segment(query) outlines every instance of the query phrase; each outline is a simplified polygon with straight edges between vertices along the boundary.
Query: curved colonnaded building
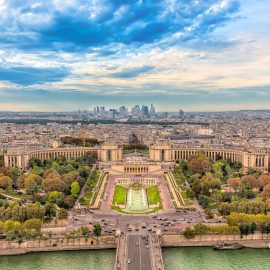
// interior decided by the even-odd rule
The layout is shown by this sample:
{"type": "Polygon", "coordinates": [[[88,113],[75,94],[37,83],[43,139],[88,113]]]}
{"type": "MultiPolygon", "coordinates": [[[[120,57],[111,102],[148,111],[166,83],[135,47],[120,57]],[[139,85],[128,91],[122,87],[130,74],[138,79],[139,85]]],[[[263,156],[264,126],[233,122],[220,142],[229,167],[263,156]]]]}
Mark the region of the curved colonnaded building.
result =
{"type": "MultiPolygon", "coordinates": [[[[269,155],[264,149],[242,150],[230,148],[193,148],[180,145],[174,145],[167,142],[157,142],[149,147],[149,161],[158,162],[172,162],[183,159],[186,160],[191,156],[198,152],[202,152],[208,157],[215,160],[219,157],[233,161],[241,162],[245,170],[249,168],[259,169],[263,171],[268,171],[269,163],[269,155]]],[[[4,162],[6,167],[10,167],[15,166],[26,170],[29,166],[29,160],[32,158],[38,158],[42,160],[53,159],[62,156],[68,158],[81,157],[88,153],[96,153],[99,162],[118,162],[123,160],[123,146],[112,143],[105,143],[101,145],[93,147],[83,147],[61,148],[47,148],[43,149],[19,152],[12,152],[8,151],[4,156],[4,162]]]]}

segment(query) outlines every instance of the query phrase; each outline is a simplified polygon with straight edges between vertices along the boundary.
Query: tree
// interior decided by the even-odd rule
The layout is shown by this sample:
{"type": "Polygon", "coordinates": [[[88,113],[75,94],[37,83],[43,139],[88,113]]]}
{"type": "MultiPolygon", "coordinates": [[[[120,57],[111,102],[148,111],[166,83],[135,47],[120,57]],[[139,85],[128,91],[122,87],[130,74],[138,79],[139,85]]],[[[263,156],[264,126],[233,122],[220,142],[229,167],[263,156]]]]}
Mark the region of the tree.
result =
{"type": "Polygon", "coordinates": [[[11,168],[12,172],[12,179],[15,180],[20,177],[22,173],[20,168],[14,167],[11,168]]]}
{"type": "Polygon", "coordinates": [[[61,208],[60,209],[57,216],[59,220],[67,219],[68,217],[68,211],[66,210],[67,209],[61,208]]]}
{"type": "Polygon", "coordinates": [[[208,207],[210,202],[210,198],[207,196],[201,195],[198,197],[198,201],[200,205],[204,208],[207,208],[208,207]]]}
{"type": "Polygon", "coordinates": [[[7,235],[7,240],[13,240],[17,238],[22,235],[22,227],[21,223],[17,221],[7,220],[4,225],[5,231],[7,235]]]}
{"type": "Polygon", "coordinates": [[[187,239],[191,239],[195,237],[196,235],[195,230],[189,227],[187,227],[183,232],[184,237],[187,239]]]}
{"type": "Polygon", "coordinates": [[[59,163],[55,161],[52,163],[52,168],[57,169],[60,167],[59,163]]]}
{"type": "Polygon", "coordinates": [[[179,167],[182,172],[186,170],[187,170],[187,162],[183,159],[182,158],[179,162],[179,167]]]}
{"type": "Polygon", "coordinates": [[[80,232],[82,236],[87,237],[89,236],[89,231],[88,227],[84,226],[83,226],[81,227],[80,228],[80,232]]]}
{"type": "Polygon", "coordinates": [[[258,180],[259,182],[260,187],[263,188],[268,184],[270,184],[270,174],[268,173],[264,174],[262,174],[259,178],[258,180]]]}
{"type": "Polygon", "coordinates": [[[61,192],[55,191],[53,191],[49,193],[48,200],[50,203],[54,203],[58,205],[59,206],[63,205],[64,199],[64,194],[61,192]]]}
{"type": "Polygon", "coordinates": [[[212,166],[212,170],[215,177],[221,179],[223,178],[223,167],[225,166],[224,162],[220,161],[216,161],[212,166]]]}
{"type": "Polygon", "coordinates": [[[262,193],[261,194],[261,195],[264,201],[265,200],[270,199],[270,184],[267,184],[264,188],[262,193]]]}
{"type": "Polygon", "coordinates": [[[82,178],[87,178],[89,176],[90,172],[90,167],[86,165],[81,167],[80,166],[79,173],[82,178]]]}
{"type": "Polygon", "coordinates": [[[43,163],[40,159],[36,158],[31,158],[29,161],[29,165],[32,169],[34,166],[42,167],[43,165],[43,163]]]}
{"type": "Polygon", "coordinates": [[[221,185],[221,181],[217,178],[216,178],[210,173],[206,173],[202,178],[202,193],[205,195],[209,195],[210,193],[210,189],[220,189],[221,185]]]}
{"type": "Polygon", "coordinates": [[[265,233],[269,234],[270,232],[270,223],[268,222],[263,222],[260,227],[261,233],[265,233]]]}
{"type": "Polygon", "coordinates": [[[52,178],[48,178],[44,179],[43,183],[42,184],[42,188],[46,191],[48,192],[53,191],[64,191],[66,185],[64,181],[62,181],[60,177],[56,177],[52,178]]]}
{"type": "Polygon", "coordinates": [[[208,233],[209,231],[209,227],[206,225],[199,223],[200,224],[196,224],[194,227],[194,230],[196,235],[203,235],[208,233]]]}
{"type": "Polygon", "coordinates": [[[228,178],[227,180],[227,184],[233,188],[235,192],[239,189],[241,183],[241,179],[238,177],[236,178],[228,178]]]}
{"type": "Polygon", "coordinates": [[[257,226],[255,222],[252,222],[250,226],[250,233],[253,234],[254,234],[257,228],[257,226]]]}
{"type": "Polygon", "coordinates": [[[93,232],[96,237],[97,237],[97,242],[98,240],[98,238],[101,234],[102,228],[100,224],[98,223],[96,223],[93,228],[93,232]]]}
{"type": "Polygon", "coordinates": [[[13,181],[12,180],[9,176],[1,176],[0,179],[0,188],[4,188],[5,189],[10,186],[11,186],[13,181]]]}
{"type": "Polygon", "coordinates": [[[69,172],[75,171],[75,168],[70,164],[68,164],[65,168],[66,171],[69,172]]]}
{"type": "Polygon", "coordinates": [[[49,168],[51,169],[47,169],[43,174],[44,179],[45,178],[49,178],[60,177],[59,173],[53,168],[49,168]]]}
{"type": "Polygon", "coordinates": [[[5,227],[4,222],[0,221],[0,235],[5,233],[5,227]]]}
{"type": "Polygon", "coordinates": [[[79,172],[75,171],[67,173],[62,176],[63,181],[69,186],[70,186],[72,182],[77,181],[78,183],[77,179],[80,177],[79,172]]]}
{"type": "Polygon", "coordinates": [[[64,199],[64,207],[67,208],[71,208],[73,207],[75,203],[75,198],[74,200],[73,196],[69,195],[64,199]]]}
{"type": "Polygon", "coordinates": [[[41,231],[42,223],[40,219],[36,219],[36,218],[34,219],[29,219],[24,222],[23,226],[24,228],[28,233],[39,232],[41,231]]]}
{"type": "Polygon", "coordinates": [[[207,157],[205,155],[201,153],[198,153],[194,155],[189,158],[187,166],[188,170],[194,173],[206,174],[204,173],[209,172],[210,172],[211,168],[211,163],[207,157]]]}
{"type": "Polygon", "coordinates": [[[252,189],[256,187],[258,187],[258,182],[256,178],[257,177],[255,177],[252,175],[246,175],[242,177],[241,178],[241,183],[248,189],[252,189]]]}
{"type": "Polygon", "coordinates": [[[33,174],[38,175],[42,175],[43,173],[43,169],[37,166],[34,166],[31,172],[33,174]]]}
{"type": "Polygon", "coordinates": [[[45,206],[45,214],[48,218],[49,220],[56,216],[56,208],[54,204],[50,203],[46,203],[45,206]]]}
{"type": "Polygon", "coordinates": [[[244,235],[248,235],[250,232],[250,225],[248,224],[240,224],[239,227],[241,237],[244,235]]]}
{"type": "Polygon", "coordinates": [[[73,181],[75,182],[72,182],[71,187],[71,194],[75,197],[79,194],[80,190],[80,187],[78,182],[77,181],[73,181]]]}

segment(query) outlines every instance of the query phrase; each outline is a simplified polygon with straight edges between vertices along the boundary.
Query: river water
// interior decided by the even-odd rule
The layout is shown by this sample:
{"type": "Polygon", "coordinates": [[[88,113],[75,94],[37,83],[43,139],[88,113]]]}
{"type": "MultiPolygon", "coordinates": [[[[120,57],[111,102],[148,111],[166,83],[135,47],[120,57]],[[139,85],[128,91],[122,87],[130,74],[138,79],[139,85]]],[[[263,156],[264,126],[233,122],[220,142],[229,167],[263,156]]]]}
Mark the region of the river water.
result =
{"type": "MultiPolygon", "coordinates": [[[[270,269],[270,250],[249,249],[225,251],[214,251],[210,248],[190,247],[192,248],[169,248],[163,250],[165,270],[250,270],[266,270],[270,269]]],[[[92,251],[74,251],[58,252],[36,253],[24,255],[0,257],[0,269],[7,270],[64,270],[112,270],[114,266],[115,250],[96,250],[92,251]]]]}
{"type": "Polygon", "coordinates": [[[176,248],[164,249],[163,252],[165,267],[166,270],[234,270],[270,270],[270,250],[264,249],[253,249],[231,250],[225,250],[215,251],[211,248],[201,247],[190,247],[188,248],[176,248]]]}

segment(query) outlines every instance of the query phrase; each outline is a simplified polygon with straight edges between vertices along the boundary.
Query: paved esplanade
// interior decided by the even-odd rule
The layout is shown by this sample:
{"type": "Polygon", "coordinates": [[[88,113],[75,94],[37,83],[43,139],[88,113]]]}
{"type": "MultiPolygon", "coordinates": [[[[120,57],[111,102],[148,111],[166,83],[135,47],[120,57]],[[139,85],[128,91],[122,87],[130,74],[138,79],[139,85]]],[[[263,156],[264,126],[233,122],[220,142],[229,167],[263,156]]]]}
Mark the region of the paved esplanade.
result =
{"type": "Polygon", "coordinates": [[[164,268],[159,240],[156,235],[148,234],[143,234],[127,233],[126,235],[122,235],[119,240],[116,258],[115,270],[164,270],[164,268]]]}

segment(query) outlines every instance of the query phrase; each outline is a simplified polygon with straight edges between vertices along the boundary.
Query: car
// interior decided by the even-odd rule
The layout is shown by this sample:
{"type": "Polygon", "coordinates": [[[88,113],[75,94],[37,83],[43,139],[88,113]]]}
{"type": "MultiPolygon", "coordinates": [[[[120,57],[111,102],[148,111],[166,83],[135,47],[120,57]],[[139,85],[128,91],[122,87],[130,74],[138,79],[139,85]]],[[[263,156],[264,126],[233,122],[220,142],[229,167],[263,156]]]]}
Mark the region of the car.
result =
{"type": "Polygon", "coordinates": [[[101,222],[104,222],[105,220],[106,219],[102,219],[101,222]]]}
{"type": "Polygon", "coordinates": [[[131,262],[131,259],[128,259],[128,264],[132,263],[131,262]]]}
{"type": "Polygon", "coordinates": [[[139,246],[139,244],[140,243],[136,242],[136,246],[139,246]]]}
{"type": "Polygon", "coordinates": [[[135,231],[139,231],[138,227],[137,229],[136,227],[135,231]]]}
{"type": "Polygon", "coordinates": [[[129,227],[128,231],[132,231],[131,227],[130,229],[129,227]]]}
{"type": "Polygon", "coordinates": [[[142,228],[146,228],[145,224],[144,226],[143,224],[142,228]]]}

